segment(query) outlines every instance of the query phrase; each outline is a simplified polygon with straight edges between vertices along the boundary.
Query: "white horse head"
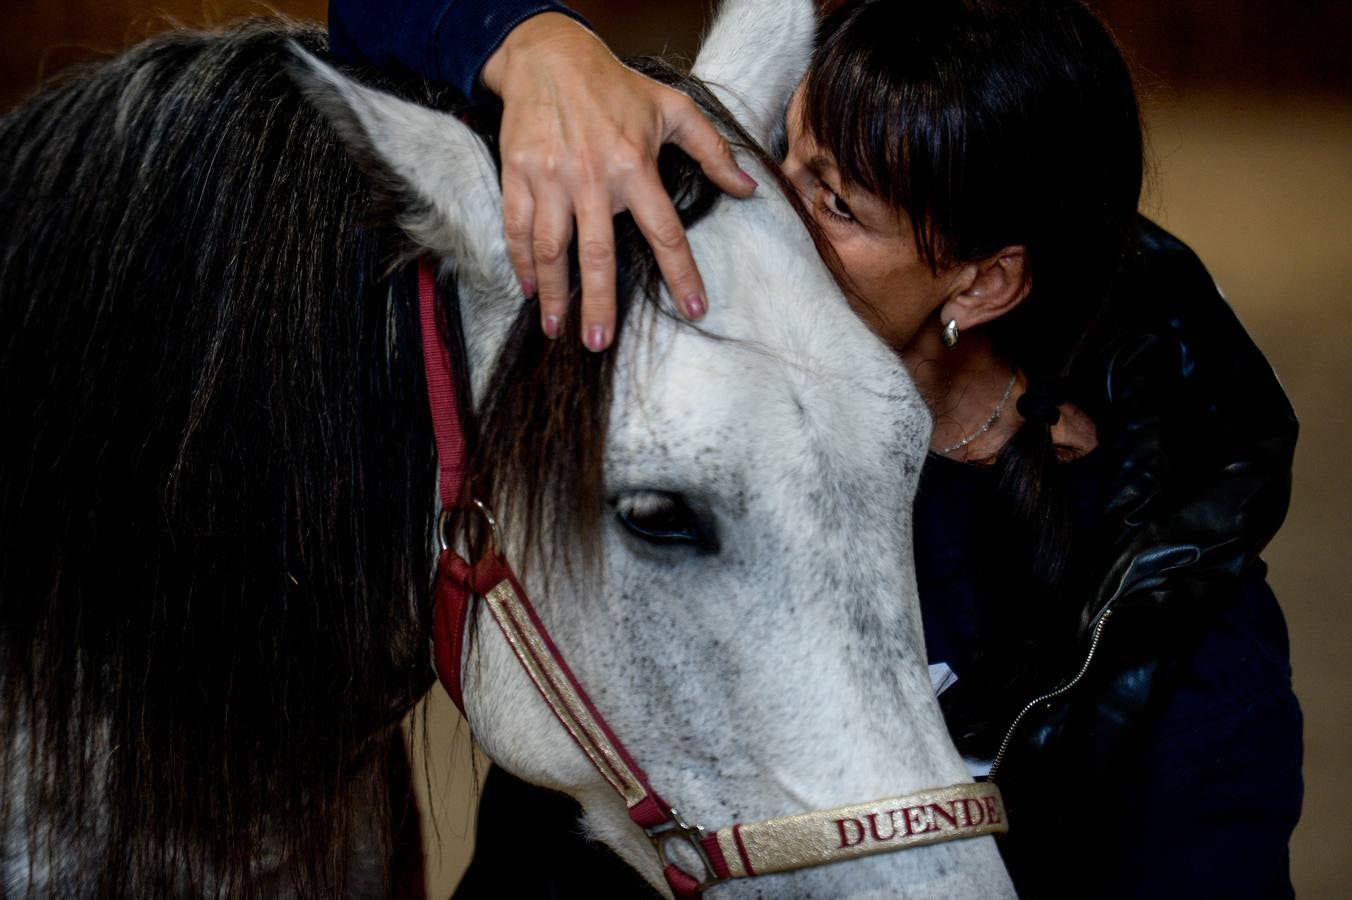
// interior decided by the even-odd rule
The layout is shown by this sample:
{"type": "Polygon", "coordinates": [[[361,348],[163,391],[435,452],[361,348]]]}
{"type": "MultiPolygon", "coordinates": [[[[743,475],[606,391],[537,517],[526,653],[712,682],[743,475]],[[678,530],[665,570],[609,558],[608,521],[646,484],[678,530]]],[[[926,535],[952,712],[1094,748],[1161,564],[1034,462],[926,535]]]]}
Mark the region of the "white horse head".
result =
{"type": "MultiPolygon", "coordinates": [[[[765,184],[752,200],[720,202],[688,231],[712,303],[701,331],[662,315],[633,314],[617,347],[604,466],[600,561],[593,569],[566,571],[531,565],[524,580],[549,630],[606,719],[666,798],[693,820],[719,824],[778,817],[971,780],[947,735],[927,673],[912,562],[911,503],[929,438],[929,415],[901,363],[852,313],[791,204],[754,157],[738,159],[765,184]]],[[[524,302],[507,259],[496,170],[482,142],[457,119],[366,88],[311,60],[310,91],[344,136],[410,199],[401,225],[457,279],[476,407],[485,404],[492,371],[524,302]]],[[[566,792],[581,802],[586,830],[664,889],[658,858],[620,800],[552,716],[496,628],[480,613],[474,623],[463,672],[468,715],[476,740],[494,761],[527,780],[566,792]]],[[[769,139],[809,58],[814,22],[810,3],[729,0],[716,21],[695,67],[752,136],[769,139]]],[[[992,839],[976,838],[721,886],[726,896],[1013,896],[992,839]]],[[[520,567],[531,551],[510,515],[504,523],[506,555],[520,567]]]]}

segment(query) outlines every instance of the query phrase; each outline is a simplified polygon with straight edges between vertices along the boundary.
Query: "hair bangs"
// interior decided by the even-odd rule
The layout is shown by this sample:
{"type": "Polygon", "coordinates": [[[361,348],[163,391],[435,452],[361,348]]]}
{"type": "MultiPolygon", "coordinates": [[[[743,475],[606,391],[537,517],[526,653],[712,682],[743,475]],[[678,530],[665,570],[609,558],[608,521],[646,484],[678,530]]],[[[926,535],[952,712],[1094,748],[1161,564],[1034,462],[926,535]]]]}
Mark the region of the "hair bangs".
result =
{"type": "Polygon", "coordinates": [[[943,235],[956,233],[954,199],[962,191],[963,105],[962,87],[933,64],[938,54],[924,42],[944,40],[925,24],[926,12],[884,4],[850,4],[828,17],[819,28],[819,45],[803,86],[803,125],[816,144],[828,152],[847,184],[877,197],[908,216],[920,255],[935,272],[950,260],[956,249],[947,245],[943,235]],[[924,91],[916,85],[938,85],[938,90],[924,91]],[[907,52],[905,44],[916,44],[918,52],[907,52]]]}

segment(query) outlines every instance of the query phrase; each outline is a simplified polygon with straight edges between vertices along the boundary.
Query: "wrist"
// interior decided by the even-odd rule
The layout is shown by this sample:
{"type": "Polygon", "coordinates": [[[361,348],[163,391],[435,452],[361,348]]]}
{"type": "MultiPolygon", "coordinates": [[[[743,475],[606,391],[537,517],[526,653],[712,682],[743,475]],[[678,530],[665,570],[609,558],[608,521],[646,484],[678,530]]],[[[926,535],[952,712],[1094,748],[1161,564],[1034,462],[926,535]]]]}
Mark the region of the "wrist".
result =
{"type": "Polygon", "coordinates": [[[540,45],[557,39],[562,35],[566,36],[575,34],[575,29],[583,28],[577,21],[562,13],[547,11],[529,17],[513,28],[485,63],[480,73],[480,81],[485,88],[501,98],[513,60],[521,58],[540,45]]]}

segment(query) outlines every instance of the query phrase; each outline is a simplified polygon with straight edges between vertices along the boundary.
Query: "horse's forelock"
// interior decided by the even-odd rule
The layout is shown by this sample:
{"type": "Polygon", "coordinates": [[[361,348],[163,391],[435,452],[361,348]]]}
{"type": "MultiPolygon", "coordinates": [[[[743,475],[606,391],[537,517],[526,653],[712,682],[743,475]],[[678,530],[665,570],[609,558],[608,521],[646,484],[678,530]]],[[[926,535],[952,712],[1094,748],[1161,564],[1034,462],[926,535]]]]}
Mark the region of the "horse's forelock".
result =
{"type": "MultiPolygon", "coordinates": [[[[516,320],[501,354],[480,415],[472,453],[471,476],[477,496],[486,497],[502,516],[511,516],[525,543],[520,562],[540,562],[550,571],[578,566],[583,572],[598,560],[604,495],[603,464],[615,364],[622,341],[632,338],[633,322],[648,316],[673,314],[659,304],[660,273],[654,254],[630,215],[616,216],[617,302],[616,338],[610,351],[598,354],[581,347],[580,290],[575,242],[570,254],[571,302],[560,338],[545,339],[538,324],[538,306],[527,303],[516,320]]],[[[626,62],[651,78],[686,92],[738,150],[760,160],[819,244],[816,226],[776,164],[701,81],[659,59],[640,57],[626,62]]],[[[659,156],[659,171],[686,228],[708,216],[722,195],[691,158],[670,144],[659,156]]],[[[470,528],[474,517],[467,517],[461,527],[470,528]]]]}

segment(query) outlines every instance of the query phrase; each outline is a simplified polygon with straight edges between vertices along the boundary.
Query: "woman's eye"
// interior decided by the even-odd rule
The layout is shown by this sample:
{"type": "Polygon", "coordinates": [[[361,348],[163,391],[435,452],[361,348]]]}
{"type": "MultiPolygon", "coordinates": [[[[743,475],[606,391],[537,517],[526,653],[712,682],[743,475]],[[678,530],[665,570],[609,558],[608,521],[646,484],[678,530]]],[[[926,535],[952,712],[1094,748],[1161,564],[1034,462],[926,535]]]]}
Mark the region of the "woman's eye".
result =
{"type": "Polygon", "coordinates": [[[844,218],[854,219],[852,211],[848,204],[836,194],[831,193],[829,197],[829,202],[832,208],[833,212],[844,218]]]}
{"type": "Polygon", "coordinates": [[[622,495],[614,501],[616,518],[623,527],[636,538],[653,545],[687,545],[702,553],[716,553],[719,547],[713,527],[698,515],[679,494],[642,491],[622,495]]]}
{"type": "Polygon", "coordinates": [[[823,196],[823,201],[820,208],[824,214],[833,219],[843,222],[852,222],[856,221],[850,206],[838,195],[822,184],[821,189],[823,196]]]}

